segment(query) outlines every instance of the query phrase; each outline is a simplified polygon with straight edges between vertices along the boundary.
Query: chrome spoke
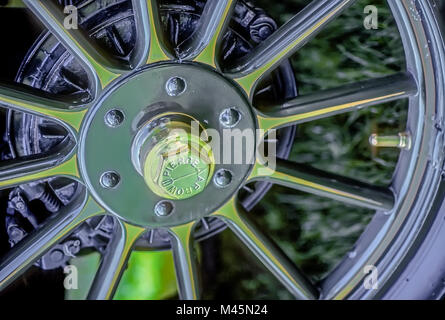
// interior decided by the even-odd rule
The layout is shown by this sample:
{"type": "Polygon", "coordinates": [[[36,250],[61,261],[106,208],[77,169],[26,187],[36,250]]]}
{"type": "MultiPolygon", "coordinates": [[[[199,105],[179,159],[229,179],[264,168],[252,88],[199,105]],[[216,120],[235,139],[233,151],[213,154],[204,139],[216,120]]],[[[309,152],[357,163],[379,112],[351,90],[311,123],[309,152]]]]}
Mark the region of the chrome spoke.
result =
{"type": "Polygon", "coordinates": [[[214,215],[222,219],[237,236],[281,283],[298,299],[314,299],[318,298],[318,290],[295,266],[282,251],[277,247],[273,241],[269,239],[247,218],[246,214],[237,203],[236,199],[232,199],[222,208],[217,211],[214,215]]]}
{"type": "Polygon", "coordinates": [[[96,85],[95,92],[105,87],[122,73],[111,66],[111,60],[105,52],[99,52],[90,42],[87,36],[83,34],[80,29],[70,29],[64,27],[64,22],[65,16],[58,6],[53,1],[41,0],[23,0],[27,6],[35,15],[57,38],[84,66],[88,70],[93,81],[96,85]]]}
{"type": "Polygon", "coordinates": [[[67,236],[78,226],[83,222],[91,217],[104,214],[104,211],[92,198],[88,197],[85,203],[77,209],[73,210],[68,207],[63,208],[55,217],[50,219],[42,228],[37,230],[17,244],[0,263],[0,291],[5,288],[22,274],[53,246],[58,243],[67,236]]]}
{"type": "Polygon", "coordinates": [[[388,189],[376,187],[365,183],[323,171],[287,160],[277,159],[275,168],[270,168],[257,163],[250,177],[251,180],[257,180],[266,181],[320,196],[340,201],[347,204],[371,209],[387,211],[392,209],[395,201],[393,193],[388,189]]]}
{"type": "Polygon", "coordinates": [[[409,97],[415,95],[418,91],[416,82],[410,74],[403,73],[382,78],[365,81],[319,92],[305,96],[300,96],[281,105],[274,106],[267,111],[262,112],[258,111],[258,119],[260,128],[267,130],[312,121],[319,119],[324,118],[378,104],[409,97]]]}
{"type": "Polygon", "coordinates": [[[196,258],[193,246],[193,232],[195,225],[194,221],[191,223],[186,225],[170,228],[172,249],[174,260],[179,293],[181,299],[188,300],[194,300],[199,299],[200,292],[199,287],[199,281],[196,264],[196,258]]]}
{"type": "Polygon", "coordinates": [[[148,56],[146,60],[146,64],[150,64],[165,61],[171,60],[171,51],[167,44],[161,23],[161,19],[159,11],[159,5],[157,0],[133,0],[133,7],[138,8],[139,12],[136,16],[139,21],[140,29],[144,32],[145,40],[149,39],[148,48],[148,56]]]}
{"type": "Polygon", "coordinates": [[[104,254],[98,271],[89,292],[88,297],[89,300],[101,300],[112,299],[117,288],[122,275],[125,269],[133,247],[138,238],[145,232],[144,228],[135,226],[119,221],[115,233],[104,254]]]}
{"type": "Polygon", "coordinates": [[[193,60],[210,65],[217,69],[217,56],[221,38],[222,37],[231,18],[233,10],[236,4],[236,0],[208,0],[206,4],[198,26],[190,38],[189,38],[178,46],[177,53],[180,59],[185,60],[193,60]]]}
{"type": "Polygon", "coordinates": [[[27,158],[0,162],[0,190],[10,188],[22,184],[39,180],[43,180],[58,176],[63,176],[77,180],[81,180],[77,162],[77,156],[75,155],[66,156],[64,148],[58,152],[53,153],[49,155],[38,158],[37,156],[32,156],[27,158]]]}
{"type": "Polygon", "coordinates": [[[133,9],[135,13],[135,17],[137,36],[137,41],[133,55],[133,60],[135,60],[135,66],[171,60],[170,50],[167,45],[161,24],[161,18],[159,14],[159,5],[157,0],[133,0],[133,9]]]}
{"type": "Polygon", "coordinates": [[[251,97],[256,86],[261,79],[308,42],[308,41],[314,37],[330,22],[356,1],[354,0],[314,0],[305,8],[258,46],[250,53],[239,59],[233,67],[228,71],[235,80],[244,90],[251,97]]]}
{"type": "Polygon", "coordinates": [[[135,25],[136,31],[136,43],[132,53],[131,54],[131,58],[132,68],[136,68],[143,65],[147,62],[149,54],[151,33],[150,26],[150,19],[147,1],[143,0],[132,0],[132,6],[134,14],[135,25]]]}
{"type": "Polygon", "coordinates": [[[87,110],[84,108],[73,109],[71,104],[63,101],[40,95],[30,88],[23,87],[16,85],[12,85],[0,84],[0,107],[8,108],[27,113],[30,113],[56,121],[62,124],[69,132],[75,136],[79,135],[80,128],[87,110]]]}

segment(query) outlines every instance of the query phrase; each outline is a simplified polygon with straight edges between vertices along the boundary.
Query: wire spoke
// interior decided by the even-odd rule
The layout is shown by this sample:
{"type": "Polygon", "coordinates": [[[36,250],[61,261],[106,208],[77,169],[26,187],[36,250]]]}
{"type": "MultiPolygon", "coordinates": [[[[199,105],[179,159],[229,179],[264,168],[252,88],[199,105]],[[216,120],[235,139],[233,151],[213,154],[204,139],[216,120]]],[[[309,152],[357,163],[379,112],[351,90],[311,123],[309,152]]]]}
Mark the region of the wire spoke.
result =
{"type": "Polygon", "coordinates": [[[177,51],[178,56],[184,60],[192,60],[210,65],[211,66],[217,69],[217,55],[221,39],[231,18],[233,10],[236,4],[236,0],[209,0],[206,4],[197,28],[191,37],[178,46],[177,51]]]}
{"type": "Polygon", "coordinates": [[[57,38],[90,72],[90,76],[92,76],[96,85],[95,92],[105,87],[122,73],[111,66],[111,58],[104,52],[99,52],[90,42],[88,38],[80,29],[68,28],[64,27],[64,19],[66,18],[58,6],[53,1],[41,0],[23,0],[27,6],[34,14],[57,38]]]}
{"type": "Polygon", "coordinates": [[[10,188],[18,185],[40,180],[45,180],[57,176],[63,176],[77,180],[81,180],[78,168],[76,155],[72,155],[66,156],[65,149],[69,149],[69,147],[65,148],[60,148],[57,152],[53,152],[48,155],[39,157],[35,156],[28,157],[24,159],[19,159],[8,161],[2,161],[0,164],[0,190],[10,188]]]}
{"type": "Polygon", "coordinates": [[[86,220],[94,216],[102,215],[105,213],[104,209],[97,204],[91,197],[88,197],[84,204],[72,211],[72,207],[65,207],[53,218],[46,223],[42,228],[37,230],[17,244],[0,263],[0,291],[5,288],[21,275],[30,267],[53,246],[58,243],[71,233],[76,227],[86,220]]]}
{"type": "Polygon", "coordinates": [[[250,53],[239,59],[233,67],[229,71],[231,75],[245,91],[251,98],[256,86],[261,79],[308,42],[314,37],[330,22],[343,12],[347,8],[355,2],[355,0],[314,0],[300,12],[263,42],[259,45],[250,53]]]}
{"type": "Polygon", "coordinates": [[[247,217],[247,215],[234,198],[223,207],[217,211],[214,215],[222,219],[234,233],[252,252],[281,283],[298,299],[314,299],[318,298],[318,290],[296,267],[274,242],[264,235],[259,228],[254,225],[247,217]]]}
{"type": "Polygon", "coordinates": [[[0,84],[0,106],[3,107],[13,109],[22,112],[29,113],[59,122],[76,137],[79,134],[80,128],[87,111],[85,108],[72,109],[72,105],[63,101],[38,94],[32,89],[16,85],[0,84]]]}
{"type": "Polygon", "coordinates": [[[332,116],[343,113],[350,112],[366,107],[378,104],[400,99],[415,95],[418,91],[416,82],[410,74],[402,73],[382,78],[365,81],[319,92],[305,96],[301,96],[271,108],[264,112],[258,112],[258,119],[260,128],[267,130],[280,128],[280,127],[298,124],[332,116]]]}
{"type": "Polygon", "coordinates": [[[394,205],[394,196],[391,190],[370,185],[365,183],[341,176],[333,174],[287,160],[276,159],[275,169],[263,165],[257,162],[249,180],[256,180],[267,181],[305,192],[340,201],[344,203],[356,206],[379,210],[387,211],[392,209],[394,205]]]}
{"type": "Polygon", "coordinates": [[[195,222],[186,225],[170,228],[173,257],[174,257],[175,268],[180,298],[186,300],[194,300],[199,299],[199,278],[197,273],[196,258],[193,246],[193,231],[195,226],[195,222]]]}
{"type": "Polygon", "coordinates": [[[115,292],[119,284],[122,275],[125,269],[133,247],[138,238],[146,231],[145,228],[134,226],[121,221],[119,221],[117,229],[102,258],[100,266],[89,292],[88,297],[89,300],[105,300],[112,299],[115,292]]]}

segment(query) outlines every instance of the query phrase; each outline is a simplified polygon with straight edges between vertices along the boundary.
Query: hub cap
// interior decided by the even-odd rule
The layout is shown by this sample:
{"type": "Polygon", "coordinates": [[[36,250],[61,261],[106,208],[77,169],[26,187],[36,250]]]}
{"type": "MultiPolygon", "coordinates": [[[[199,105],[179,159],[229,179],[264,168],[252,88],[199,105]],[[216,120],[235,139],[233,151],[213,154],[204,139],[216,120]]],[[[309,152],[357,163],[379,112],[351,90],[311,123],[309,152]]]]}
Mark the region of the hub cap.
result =
{"type": "Polygon", "coordinates": [[[214,211],[236,192],[249,173],[254,159],[246,159],[245,164],[223,163],[222,154],[234,154],[236,150],[228,150],[223,138],[225,127],[220,121],[220,114],[229,107],[236,107],[243,116],[237,124],[236,129],[255,131],[255,122],[251,113],[249,103],[238,89],[226,79],[216,73],[201,66],[178,64],[166,64],[146,68],[114,84],[99,102],[95,105],[87,116],[86,124],[82,130],[80,160],[82,174],[100,203],[108,210],[129,222],[143,226],[169,226],[183,224],[203,217],[214,211]],[[235,173],[231,185],[223,189],[212,183],[213,173],[221,169],[229,170],[235,173]],[[165,199],[175,200],[175,213],[166,217],[160,217],[153,213],[155,205],[165,199]],[[114,188],[103,188],[99,179],[105,170],[119,173],[120,183],[114,188]],[[116,109],[125,110],[125,119],[119,126],[111,127],[104,121],[109,113],[116,109]],[[175,78],[184,79],[188,87],[179,95],[171,95],[171,90],[166,90],[166,84],[175,78]]]}
{"type": "MultiPolygon", "coordinates": [[[[187,199],[203,191],[210,179],[213,171],[214,163],[213,153],[209,145],[202,140],[199,135],[199,124],[196,120],[189,118],[190,124],[196,124],[197,132],[193,133],[190,125],[186,123],[188,117],[182,116],[184,122],[177,122],[173,120],[178,116],[174,114],[170,115],[167,114],[156,120],[148,123],[148,135],[146,135],[145,144],[148,144],[148,151],[140,150],[136,153],[135,157],[144,156],[142,172],[147,184],[153,192],[162,197],[179,200],[183,199],[187,199]]],[[[143,135],[145,130],[140,130],[143,135]]],[[[134,141],[140,142],[139,138],[134,141]]]]}

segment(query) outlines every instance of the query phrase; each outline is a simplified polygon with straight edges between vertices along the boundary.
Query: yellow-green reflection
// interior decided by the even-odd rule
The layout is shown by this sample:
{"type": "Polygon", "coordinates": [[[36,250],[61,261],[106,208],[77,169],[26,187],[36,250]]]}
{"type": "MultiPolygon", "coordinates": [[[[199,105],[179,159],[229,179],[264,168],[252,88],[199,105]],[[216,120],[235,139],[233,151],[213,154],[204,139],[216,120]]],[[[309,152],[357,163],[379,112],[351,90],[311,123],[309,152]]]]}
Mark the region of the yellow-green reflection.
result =
{"type": "MultiPolygon", "coordinates": [[[[131,254],[130,259],[128,263],[128,267],[125,271],[118,288],[114,297],[115,300],[154,300],[167,299],[173,297],[177,294],[176,281],[174,270],[173,256],[170,251],[152,252],[136,251],[131,254]]],[[[66,290],[66,299],[71,300],[81,300],[85,299],[99,265],[100,259],[100,255],[96,252],[77,257],[71,260],[70,264],[76,266],[78,270],[78,290],[66,290]]]]}
{"type": "Polygon", "coordinates": [[[138,251],[134,251],[131,255],[130,259],[128,263],[128,267],[122,278],[114,298],[116,300],[131,300],[135,299],[144,300],[153,300],[166,299],[175,296],[177,291],[174,269],[173,257],[170,251],[150,252],[138,251]]]}

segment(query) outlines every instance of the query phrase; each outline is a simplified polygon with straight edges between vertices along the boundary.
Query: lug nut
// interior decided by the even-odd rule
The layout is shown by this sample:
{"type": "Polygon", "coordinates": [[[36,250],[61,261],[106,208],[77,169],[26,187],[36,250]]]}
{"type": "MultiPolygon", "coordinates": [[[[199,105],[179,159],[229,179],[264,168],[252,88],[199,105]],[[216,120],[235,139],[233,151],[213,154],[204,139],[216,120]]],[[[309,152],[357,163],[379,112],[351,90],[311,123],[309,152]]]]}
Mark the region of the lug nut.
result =
{"type": "Polygon", "coordinates": [[[173,77],[168,80],[165,87],[168,95],[174,97],[178,96],[185,92],[186,88],[186,82],[183,78],[177,77],[173,77]]]}
{"type": "Polygon", "coordinates": [[[241,119],[241,113],[235,108],[229,108],[224,110],[223,110],[221,114],[220,115],[220,122],[224,127],[231,128],[237,125],[241,119]]]}
{"type": "Polygon", "coordinates": [[[170,215],[173,212],[174,206],[172,202],[163,200],[157,203],[154,209],[155,213],[158,217],[166,217],[170,215]]]}
{"type": "Polygon", "coordinates": [[[377,134],[372,134],[369,140],[371,145],[375,147],[384,147],[405,149],[409,150],[411,147],[411,137],[409,133],[403,132],[405,133],[399,133],[398,136],[381,136],[377,134]]]}
{"type": "Polygon", "coordinates": [[[121,125],[123,122],[125,118],[123,112],[117,109],[112,110],[108,111],[105,117],[105,121],[106,125],[112,128],[115,128],[121,125]]]}
{"type": "Polygon", "coordinates": [[[215,173],[214,182],[218,187],[227,187],[232,181],[233,176],[231,172],[228,170],[224,169],[220,169],[215,173]]]}
{"type": "Polygon", "coordinates": [[[120,175],[113,171],[109,171],[104,173],[103,173],[100,179],[100,182],[103,188],[110,189],[114,188],[119,184],[120,180],[120,175]]]}

